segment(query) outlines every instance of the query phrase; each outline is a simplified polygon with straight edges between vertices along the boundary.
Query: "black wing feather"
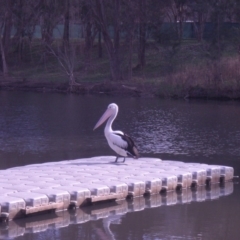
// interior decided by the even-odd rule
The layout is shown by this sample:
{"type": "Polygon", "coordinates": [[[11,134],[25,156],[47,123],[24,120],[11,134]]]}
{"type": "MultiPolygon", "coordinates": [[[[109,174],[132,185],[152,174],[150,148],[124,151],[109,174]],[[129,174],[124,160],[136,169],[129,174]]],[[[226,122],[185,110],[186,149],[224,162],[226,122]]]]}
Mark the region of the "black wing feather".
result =
{"type": "Polygon", "coordinates": [[[134,142],[130,136],[124,133],[123,134],[117,133],[113,133],[119,136],[125,141],[127,142],[127,148],[124,148],[127,152],[129,156],[136,158],[140,157],[139,156],[139,154],[136,146],[134,142]]]}

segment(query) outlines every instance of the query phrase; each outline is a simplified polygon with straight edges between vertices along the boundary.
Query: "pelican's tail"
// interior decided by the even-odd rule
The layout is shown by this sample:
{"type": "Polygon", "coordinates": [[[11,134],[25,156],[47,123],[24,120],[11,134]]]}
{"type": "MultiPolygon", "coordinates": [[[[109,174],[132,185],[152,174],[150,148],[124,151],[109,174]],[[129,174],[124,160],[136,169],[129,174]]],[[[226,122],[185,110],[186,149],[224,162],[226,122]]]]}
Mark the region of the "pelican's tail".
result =
{"type": "Polygon", "coordinates": [[[137,159],[139,158],[139,154],[138,153],[136,148],[136,153],[135,152],[134,150],[134,155],[131,153],[127,152],[127,156],[132,158],[137,159]],[[136,154],[137,153],[137,156],[136,154]]]}

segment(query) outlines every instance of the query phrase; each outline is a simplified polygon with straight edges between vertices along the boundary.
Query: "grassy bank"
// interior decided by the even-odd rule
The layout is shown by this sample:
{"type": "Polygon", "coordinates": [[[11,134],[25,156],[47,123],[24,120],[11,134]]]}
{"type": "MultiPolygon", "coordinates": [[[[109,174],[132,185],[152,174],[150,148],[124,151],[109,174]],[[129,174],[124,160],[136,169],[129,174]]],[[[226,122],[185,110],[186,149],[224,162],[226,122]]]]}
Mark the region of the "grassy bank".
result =
{"type": "Polygon", "coordinates": [[[158,87],[158,95],[163,96],[175,96],[184,97],[215,98],[225,98],[236,99],[240,98],[240,60],[236,57],[224,57],[216,61],[210,61],[196,65],[192,64],[186,65],[181,69],[170,74],[166,75],[158,87]]]}
{"type": "MultiPolygon", "coordinates": [[[[132,60],[133,71],[131,80],[128,78],[127,63],[127,59],[126,55],[122,54],[121,58],[122,62],[121,68],[122,72],[121,80],[118,82],[110,82],[109,63],[108,57],[103,46],[103,54],[101,58],[98,57],[98,52],[97,45],[93,46],[88,64],[85,61],[86,57],[83,43],[75,43],[72,45],[74,52],[73,60],[75,64],[74,69],[76,81],[82,85],[75,86],[71,91],[81,93],[91,93],[122,94],[136,96],[146,96],[190,98],[208,98],[231,99],[240,99],[240,59],[234,47],[226,47],[216,59],[215,52],[211,52],[205,45],[194,42],[186,41],[175,49],[171,46],[160,46],[152,42],[147,43],[146,56],[146,67],[142,70],[134,68],[137,64],[137,45],[134,45],[132,60]]],[[[69,91],[68,80],[66,73],[59,64],[56,58],[45,50],[40,43],[36,41],[30,48],[26,49],[22,59],[20,60],[13,54],[9,60],[10,70],[8,79],[1,77],[0,85],[1,89],[14,90],[58,91],[65,92],[69,91]]],[[[123,43],[121,51],[123,54],[127,51],[127,47],[123,43]]]]}

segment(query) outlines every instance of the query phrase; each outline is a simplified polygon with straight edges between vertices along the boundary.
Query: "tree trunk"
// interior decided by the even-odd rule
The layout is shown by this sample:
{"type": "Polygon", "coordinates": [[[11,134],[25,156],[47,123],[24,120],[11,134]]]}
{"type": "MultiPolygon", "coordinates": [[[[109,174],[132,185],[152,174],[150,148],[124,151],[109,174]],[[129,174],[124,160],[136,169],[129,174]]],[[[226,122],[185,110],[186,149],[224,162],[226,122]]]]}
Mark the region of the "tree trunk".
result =
{"type": "Polygon", "coordinates": [[[110,60],[110,64],[111,70],[112,80],[114,81],[116,81],[120,80],[121,76],[120,75],[120,71],[119,67],[118,63],[119,65],[119,60],[114,51],[113,51],[109,54],[111,55],[110,60]]]}
{"type": "Polygon", "coordinates": [[[0,45],[2,60],[3,73],[4,77],[7,77],[8,75],[8,68],[5,56],[5,52],[2,40],[2,38],[0,38],[0,45]]]}
{"type": "Polygon", "coordinates": [[[238,59],[240,63],[240,42],[238,45],[238,59]]]}
{"type": "Polygon", "coordinates": [[[53,29],[49,26],[47,26],[42,32],[42,38],[43,42],[47,43],[45,44],[50,44],[52,43],[53,29]]]}
{"type": "Polygon", "coordinates": [[[92,31],[92,25],[90,21],[87,21],[86,25],[85,44],[85,69],[88,70],[91,62],[91,57],[92,41],[92,34],[91,29],[92,31]]]}
{"type": "Polygon", "coordinates": [[[196,21],[193,22],[194,26],[194,31],[196,35],[197,41],[200,42],[202,41],[202,33],[201,28],[202,30],[201,26],[202,28],[202,23],[201,19],[202,19],[200,15],[202,13],[198,13],[198,19],[197,23],[196,21]]]}
{"type": "Polygon", "coordinates": [[[92,40],[92,19],[91,12],[89,8],[87,8],[86,18],[85,20],[86,24],[85,31],[85,63],[85,69],[88,70],[91,62],[91,58],[92,40]]]}
{"type": "Polygon", "coordinates": [[[12,21],[12,14],[11,7],[11,3],[10,1],[6,1],[7,5],[7,9],[5,15],[5,25],[3,31],[3,38],[2,43],[4,47],[5,57],[7,58],[9,50],[9,46],[11,37],[12,21]]]}
{"type": "Polygon", "coordinates": [[[184,21],[183,16],[183,4],[180,3],[178,10],[179,20],[179,26],[178,37],[178,41],[181,42],[183,37],[183,19],[184,21]]]}
{"type": "Polygon", "coordinates": [[[199,35],[198,33],[199,37],[198,35],[198,41],[201,42],[202,42],[203,38],[204,25],[205,23],[203,20],[203,13],[199,13],[199,35]]]}
{"type": "MultiPolygon", "coordinates": [[[[120,35],[119,19],[120,5],[120,0],[115,0],[114,5],[114,48],[115,62],[116,66],[119,66],[119,57],[120,35]]],[[[118,79],[119,77],[120,79],[120,72],[119,68],[116,67],[116,74],[119,75],[118,79]]]]}
{"type": "Polygon", "coordinates": [[[72,86],[76,84],[75,77],[73,73],[70,73],[69,80],[69,85],[72,86]]]}
{"type": "Polygon", "coordinates": [[[127,31],[128,45],[128,79],[131,80],[132,78],[132,60],[133,44],[133,30],[131,29],[129,29],[128,33],[127,31]]]}
{"type": "Polygon", "coordinates": [[[69,46],[69,21],[70,15],[69,11],[70,5],[69,0],[65,0],[67,1],[66,4],[66,10],[64,18],[64,25],[63,40],[63,48],[65,48],[65,46],[68,50],[69,46]]]}
{"type": "Polygon", "coordinates": [[[96,8],[94,9],[94,13],[97,19],[103,35],[105,45],[108,53],[110,64],[111,77],[113,81],[117,81],[121,78],[120,74],[119,53],[119,20],[120,2],[119,0],[115,0],[115,4],[114,13],[115,13],[114,20],[114,44],[112,41],[110,35],[109,35],[106,21],[104,11],[104,5],[102,0],[96,0],[96,8]]]}
{"type": "Polygon", "coordinates": [[[138,60],[138,66],[142,69],[144,68],[146,63],[145,60],[145,56],[146,38],[146,0],[139,0],[139,17],[140,21],[139,26],[139,43],[138,60]]]}
{"type": "Polygon", "coordinates": [[[14,41],[16,42],[17,48],[18,58],[20,63],[21,63],[23,56],[23,40],[24,30],[23,32],[24,26],[23,15],[22,11],[23,7],[23,0],[20,0],[19,3],[19,9],[20,15],[17,17],[19,18],[17,23],[16,32],[14,36],[14,41]]]}
{"type": "Polygon", "coordinates": [[[102,58],[103,54],[102,56],[102,42],[101,37],[102,39],[102,33],[100,28],[99,27],[98,36],[98,57],[101,58],[102,58]]]}

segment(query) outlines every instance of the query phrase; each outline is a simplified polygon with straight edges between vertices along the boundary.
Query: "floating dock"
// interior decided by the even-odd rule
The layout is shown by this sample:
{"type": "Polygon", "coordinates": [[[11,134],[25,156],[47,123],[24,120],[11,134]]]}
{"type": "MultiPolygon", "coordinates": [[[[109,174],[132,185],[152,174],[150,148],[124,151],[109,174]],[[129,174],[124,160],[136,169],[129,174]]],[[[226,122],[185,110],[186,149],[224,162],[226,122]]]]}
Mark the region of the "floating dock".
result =
{"type": "Polygon", "coordinates": [[[121,162],[115,163],[115,156],[103,156],[90,158],[29,165],[0,171],[0,220],[6,221],[27,216],[32,214],[51,210],[56,211],[62,211],[69,208],[77,209],[82,206],[91,205],[92,203],[109,200],[115,200],[117,201],[128,198],[134,198],[148,195],[160,195],[160,193],[174,192],[181,194],[184,189],[188,189],[193,193],[197,193],[196,189],[200,186],[206,186],[232,181],[234,174],[234,168],[226,166],[211,165],[196,163],[187,163],[176,161],[164,160],[153,158],[128,159],[123,163],[121,162]]]}
{"type": "Polygon", "coordinates": [[[14,219],[6,223],[0,224],[0,239],[12,239],[30,233],[35,233],[44,232],[50,229],[57,229],[67,227],[74,224],[81,224],[89,221],[93,221],[103,219],[104,226],[110,226],[105,229],[107,235],[112,236],[110,225],[112,224],[129,212],[143,211],[144,209],[165,206],[172,206],[178,204],[189,204],[193,202],[201,202],[218,199],[224,197],[233,193],[233,182],[230,181],[221,186],[218,184],[212,184],[210,188],[204,186],[200,186],[193,191],[190,189],[183,189],[180,194],[175,191],[170,191],[165,194],[157,194],[139,197],[128,200],[122,200],[115,202],[98,204],[70,210],[47,214],[43,214],[40,216],[33,216],[29,218],[14,219]]]}

